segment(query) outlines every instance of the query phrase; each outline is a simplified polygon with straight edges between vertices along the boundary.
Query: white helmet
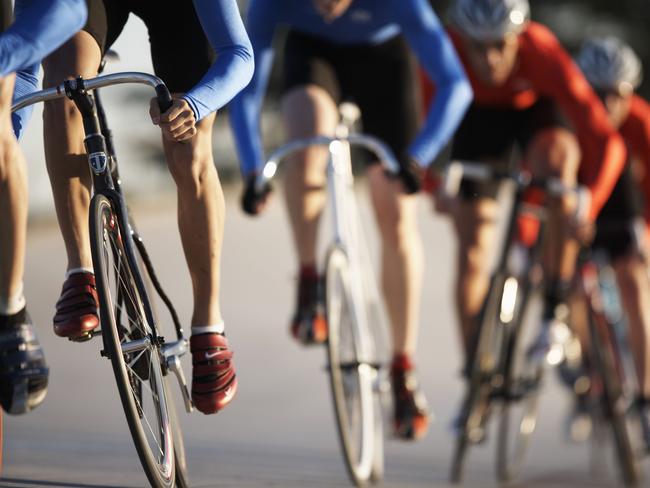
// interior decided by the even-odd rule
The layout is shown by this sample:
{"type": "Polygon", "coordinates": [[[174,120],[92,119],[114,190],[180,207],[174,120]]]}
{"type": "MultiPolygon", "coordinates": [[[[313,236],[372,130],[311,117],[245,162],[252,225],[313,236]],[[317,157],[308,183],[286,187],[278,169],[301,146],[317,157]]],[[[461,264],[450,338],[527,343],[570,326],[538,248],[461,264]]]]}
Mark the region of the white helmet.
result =
{"type": "Polygon", "coordinates": [[[589,38],[583,45],[576,58],[577,63],[583,72],[586,78],[596,90],[613,91],[623,94],[631,92],[640,85],[642,77],[642,68],[641,61],[630,47],[615,37],[589,38]]]}
{"type": "Polygon", "coordinates": [[[502,39],[508,33],[512,32],[517,34],[523,30],[530,17],[530,8],[528,0],[456,0],[450,11],[450,20],[468,37],[481,41],[489,41],[502,39]]]}

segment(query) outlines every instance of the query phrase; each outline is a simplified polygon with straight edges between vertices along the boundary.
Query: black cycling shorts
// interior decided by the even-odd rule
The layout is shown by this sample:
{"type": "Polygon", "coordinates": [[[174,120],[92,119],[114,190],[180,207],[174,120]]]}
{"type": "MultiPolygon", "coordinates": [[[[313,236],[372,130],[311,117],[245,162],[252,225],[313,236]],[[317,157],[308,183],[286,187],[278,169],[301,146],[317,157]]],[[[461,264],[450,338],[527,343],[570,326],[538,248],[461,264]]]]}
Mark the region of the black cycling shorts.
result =
{"type": "MultiPolygon", "coordinates": [[[[451,156],[452,160],[463,160],[479,162],[501,161],[507,164],[515,150],[522,155],[534,136],[542,130],[557,127],[569,127],[553,101],[542,97],[533,105],[526,109],[501,108],[471,104],[455,135],[452,143],[451,156]]],[[[461,185],[461,195],[467,199],[482,197],[494,198],[498,191],[498,183],[487,183],[471,181],[463,181],[461,185]]]]}
{"type": "Polygon", "coordinates": [[[142,19],[148,30],[153,65],[155,74],[162,79],[173,93],[184,93],[196,85],[209,69],[216,58],[198,18],[191,0],[86,0],[89,8],[88,20],[83,30],[89,33],[98,43],[103,55],[117,39],[128,19],[129,14],[133,13],[142,19]]]}
{"type": "Polygon", "coordinates": [[[283,90],[284,94],[297,87],[307,85],[316,85],[326,90],[337,104],[346,101],[354,102],[361,110],[362,132],[375,136],[385,142],[399,158],[405,155],[408,146],[417,134],[419,121],[420,95],[415,82],[415,63],[405,40],[399,36],[377,45],[363,44],[337,44],[327,40],[296,31],[289,31],[285,46],[283,70],[284,79],[283,90]]]}
{"type": "Polygon", "coordinates": [[[637,240],[633,228],[634,221],[643,215],[643,204],[640,192],[632,171],[631,165],[627,163],[610,197],[599,214],[596,223],[596,235],[592,244],[592,248],[605,250],[611,260],[615,260],[634,251],[637,245],[637,240]]]}

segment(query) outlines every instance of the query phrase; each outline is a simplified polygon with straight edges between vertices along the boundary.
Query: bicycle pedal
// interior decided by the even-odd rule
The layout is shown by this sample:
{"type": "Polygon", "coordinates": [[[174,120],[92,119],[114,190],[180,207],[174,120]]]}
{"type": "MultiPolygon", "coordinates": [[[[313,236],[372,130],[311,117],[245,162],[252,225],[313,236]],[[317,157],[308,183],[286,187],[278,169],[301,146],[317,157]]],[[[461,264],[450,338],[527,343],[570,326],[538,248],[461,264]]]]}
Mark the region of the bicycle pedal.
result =
{"type": "Polygon", "coordinates": [[[92,332],[88,332],[78,336],[72,336],[68,337],[68,340],[72,342],[81,343],[89,341],[96,335],[92,332]]]}

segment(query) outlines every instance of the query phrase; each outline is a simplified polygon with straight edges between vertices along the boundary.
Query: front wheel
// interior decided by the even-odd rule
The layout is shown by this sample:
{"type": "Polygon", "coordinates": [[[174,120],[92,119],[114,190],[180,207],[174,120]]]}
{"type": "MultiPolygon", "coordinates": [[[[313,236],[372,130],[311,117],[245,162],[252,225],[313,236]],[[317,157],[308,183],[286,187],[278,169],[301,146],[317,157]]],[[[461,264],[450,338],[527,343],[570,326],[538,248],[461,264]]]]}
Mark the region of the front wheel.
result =
{"type": "Polygon", "coordinates": [[[378,443],[377,436],[381,436],[381,413],[374,408],[378,405],[378,366],[370,362],[371,358],[365,357],[368,351],[371,338],[367,337],[368,329],[367,324],[359,324],[358,307],[365,307],[364,303],[355,303],[352,280],[355,278],[350,271],[347,255],[340,247],[334,247],[329,251],[326,266],[326,308],[329,331],[328,350],[328,367],[339,436],[347,469],[351,480],[358,486],[364,486],[382,476],[383,470],[383,450],[378,443]]]}
{"type": "Polygon", "coordinates": [[[111,361],[121,400],[134,443],[144,470],[151,485],[156,488],[171,488],[174,484],[175,475],[174,458],[174,445],[166,397],[160,350],[162,344],[147,316],[148,305],[146,294],[139,285],[142,281],[137,266],[127,251],[128,240],[123,231],[119,214],[104,195],[99,194],[94,197],[91,203],[90,225],[91,229],[91,247],[100,306],[100,314],[105,352],[111,361]]]}

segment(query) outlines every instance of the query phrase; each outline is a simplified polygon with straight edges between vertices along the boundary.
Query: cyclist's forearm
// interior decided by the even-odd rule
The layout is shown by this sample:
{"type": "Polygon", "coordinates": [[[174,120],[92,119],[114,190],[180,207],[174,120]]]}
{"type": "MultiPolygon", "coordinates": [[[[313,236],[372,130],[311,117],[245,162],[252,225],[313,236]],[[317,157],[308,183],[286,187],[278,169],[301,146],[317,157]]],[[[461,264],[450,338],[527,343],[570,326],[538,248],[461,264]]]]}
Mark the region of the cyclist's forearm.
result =
{"type": "Polygon", "coordinates": [[[254,61],[252,47],[244,26],[235,0],[222,0],[218,2],[196,1],[194,3],[204,31],[217,54],[217,59],[199,83],[184,96],[192,108],[198,121],[213,112],[220,109],[224,106],[249,83],[254,71],[254,61]]]}
{"type": "Polygon", "coordinates": [[[264,159],[264,153],[260,127],[262,105],[273,62],[273,52],[270,48],[259,51],[255,50],[257,65],[255,73],[249,85],[235,98],[230,106],[230,120],[240,161],[242,175],[248,175],[259,171],[264,159]]]}
{"type": "Polygon", "coordinates": [[[436,95],[428,113],[424,126],[409,149],[409,154],[423,167],[429,166],[452,136],[460,123],[472,99],[472,91],[469,83],[464,77],[437,88],[436,95]]]}
{"type": "Polygon", "coordinates": [[[16,20],[10,28],[0,35],[0,77],[39,62],[62,44],[82,27],[86,21],[87,11],[85,0],[17,0],[15,9],[16,13],[16,20]]]}

